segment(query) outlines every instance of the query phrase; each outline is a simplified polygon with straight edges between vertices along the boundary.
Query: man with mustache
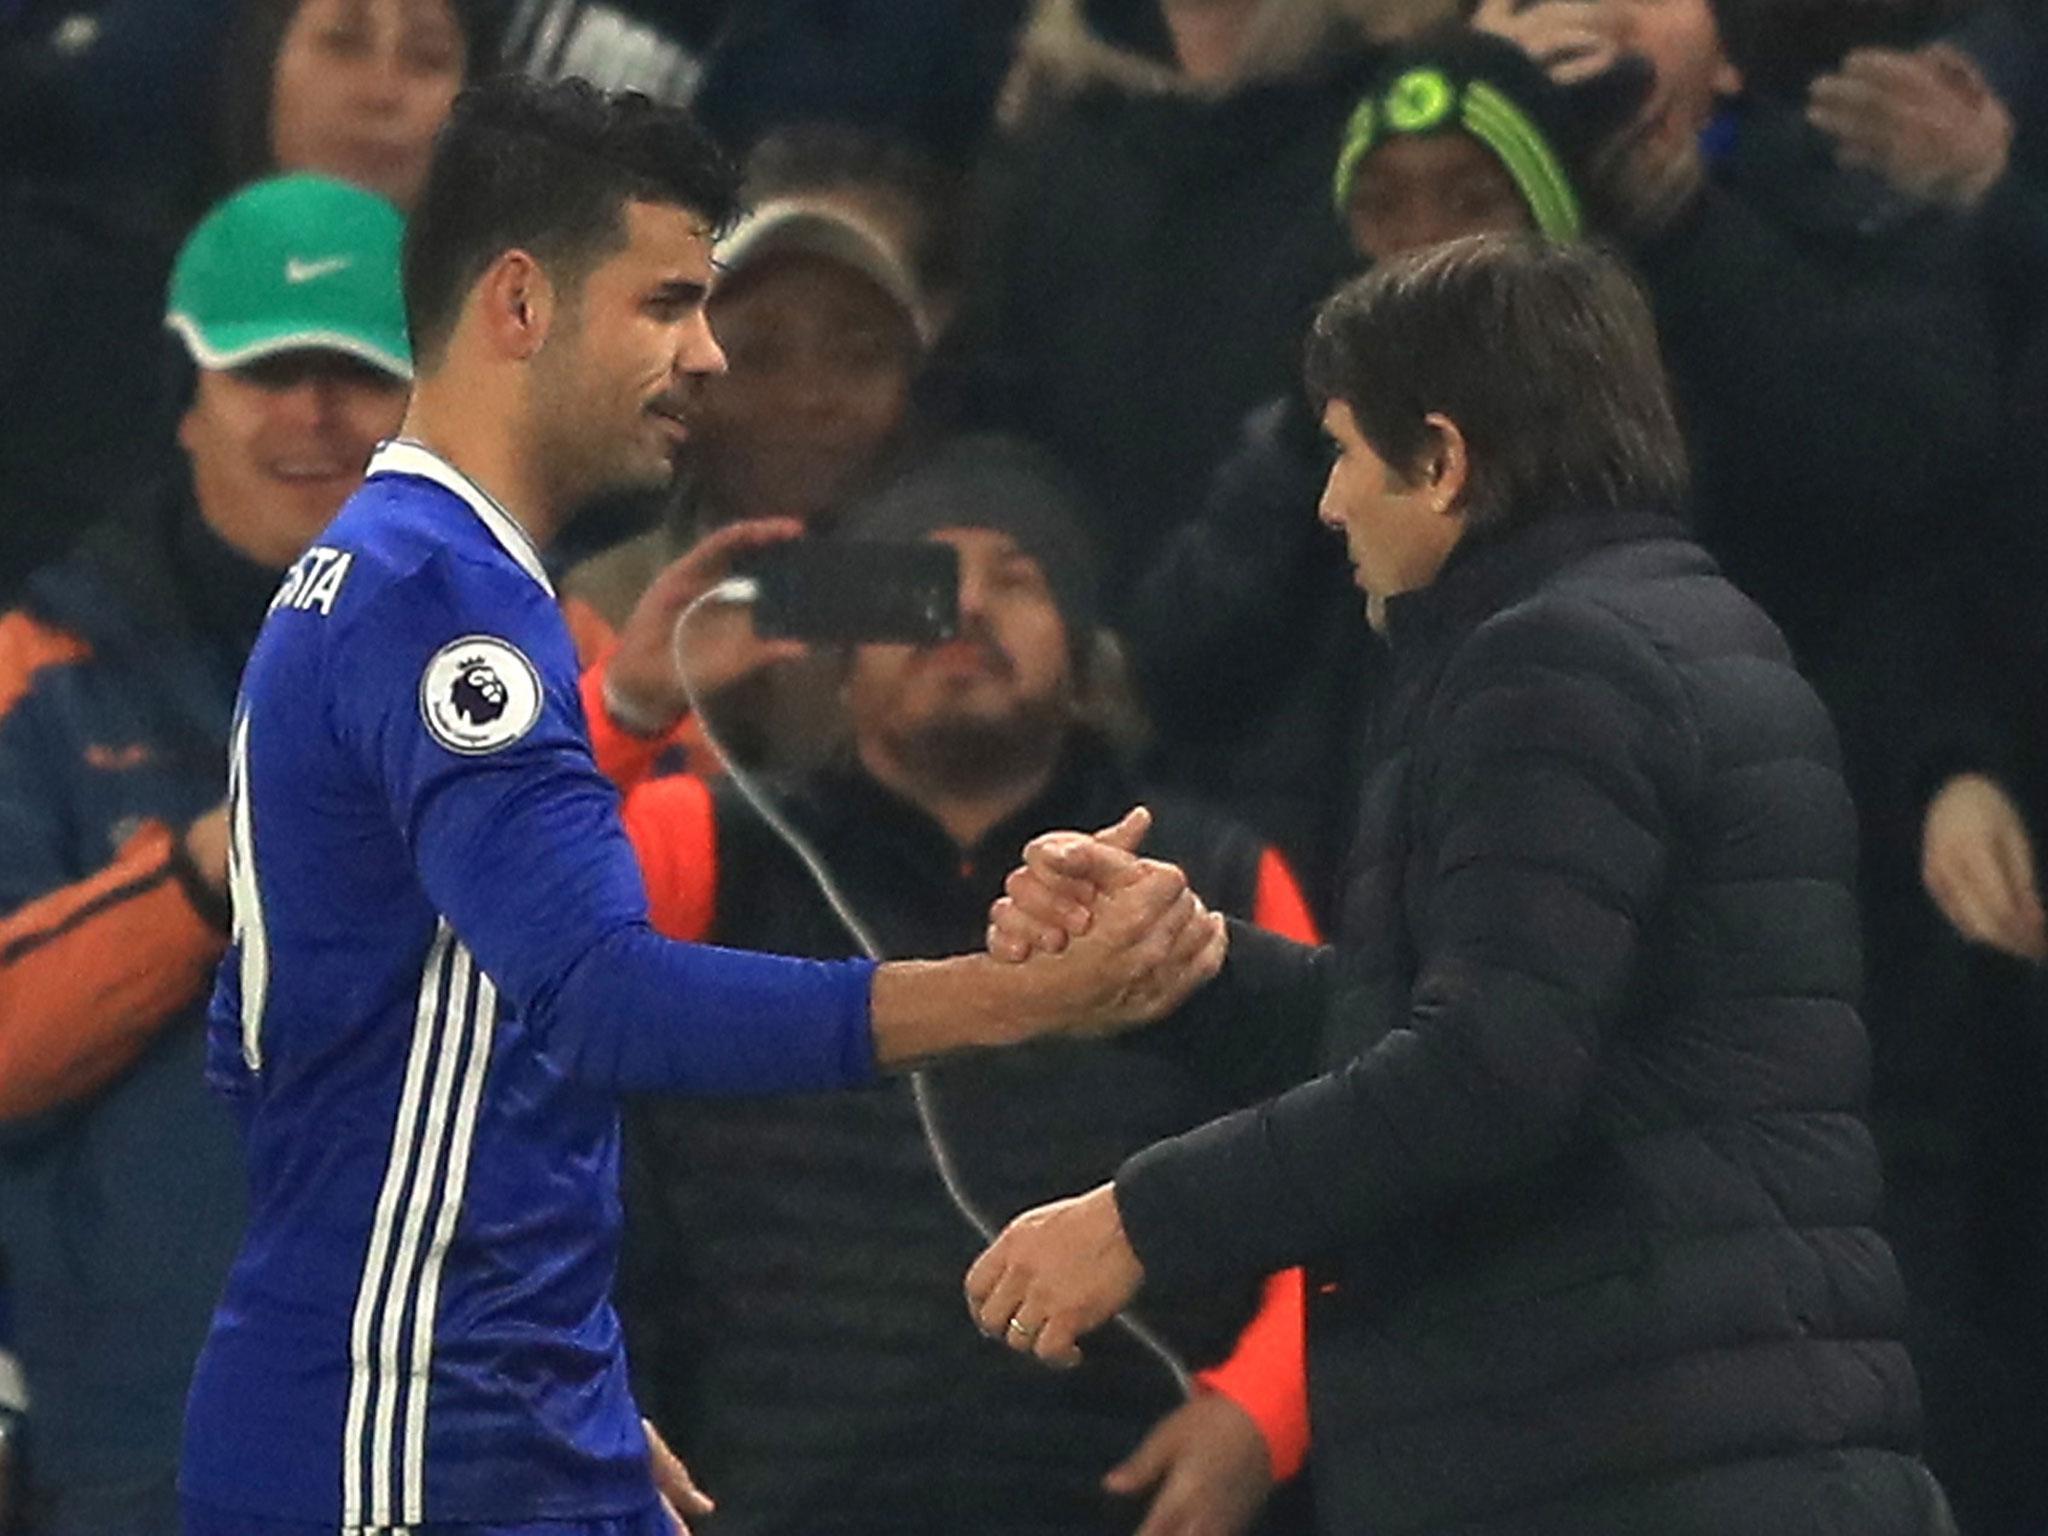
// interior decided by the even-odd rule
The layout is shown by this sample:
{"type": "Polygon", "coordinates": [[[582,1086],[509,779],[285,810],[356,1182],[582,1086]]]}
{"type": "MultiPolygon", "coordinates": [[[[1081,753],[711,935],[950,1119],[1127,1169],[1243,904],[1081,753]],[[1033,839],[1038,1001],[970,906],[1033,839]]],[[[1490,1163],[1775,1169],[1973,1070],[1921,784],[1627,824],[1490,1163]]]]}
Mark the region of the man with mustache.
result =
{"type": "MultiPolygon", "coordinates": [[[[1184,1404],[1164,1364],[1115,1332],[1076,1374],[1052,1379],[985,1347],[957,1308],[957,1273],[978,1242],[945,1190],[926,1127],[944,1148],[959,1192],[988,1221],[999,1221],[1081,1176],[1100,1177],[1150,1134],[1193,1125],[1250,1090],[1194,1073],[1171,1025],[1142,1050],[1072,1043],[928,1069],[918,1081],[775,1102],[643,1101],[628,1112],[627,1256],[621,1301],[644,1405],[720,1501],[720,1529],[744,1536],[815,1531],[1061,1533],[1244,1528],[1304,1452],[1299,1276],[1213,1292],[1147,1309],[1146,1319],[1195,1367],[1230,1361],[1184,1404]]],[[[777,797],[881,945],[894,954],[957,950],[980,941],[988,904],[1029,836],[1069,819],[1101,825],[1131,804],[1132,782],[1087,717],[1098,666],[1094,573],[1066,483],[1037,451],[996,436],[948,443],[846,515],[850,537],[943,541],[960,553],[960,634],[944,644],[855,646],[841,667],[851,750],[777,797]]],[[[805,870],[731,784],[679,776],[645,781],[629,794],[624,819],[645,871],[654,924],[672,935],[825,959],[857,947],[805,870]]],[[[1208,903],[1292,935],[1312,928],[1280,857],[1248,833],[1191,803],[1157,802],[1147,851],[1179,859],[1208,903]]],[[[660,666],[641,667],[634,621],[610,670],[610,697],[657,730],[684,702],[660,666]]],[[[603,719],[593,726],[601,762],[624,781],[635,779],[634,744],[603,719]]],[[[667,610],[658,592],[638,612],[666,658],[667,610]]],[[[1252,1030],[1244,1054],[1256,1077],[1260,1040],[1252,1030]]]]}

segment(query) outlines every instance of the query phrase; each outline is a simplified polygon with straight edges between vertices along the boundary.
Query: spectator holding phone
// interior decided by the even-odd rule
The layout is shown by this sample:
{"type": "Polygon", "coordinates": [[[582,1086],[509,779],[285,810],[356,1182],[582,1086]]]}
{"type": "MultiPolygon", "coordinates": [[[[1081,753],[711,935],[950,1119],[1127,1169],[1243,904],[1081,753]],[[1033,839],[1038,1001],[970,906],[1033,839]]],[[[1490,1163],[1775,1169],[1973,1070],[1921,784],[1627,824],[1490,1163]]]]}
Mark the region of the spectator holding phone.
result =
{"type": "MultiPolygon", "coordinates": [[[[949,1199],[936,1157],[992,1223],[1109,1169],[1143,1142],[1202,1120],[1300,1068],[1299,1046],[1245,1032],[1233,1072],[1207,1071],[1170,1027],[1141,1049],[1069,1045],[927,1069],[921,1080],[773,1104],[644,1099],[630,1112],[629,1261],[622,1305],[647,1410],[721,1503],[719,1528],[737,1534],[958,1530],[996,1536],[1130,1530],[1239,1532],[1303,1454],[1299,1276],[1277,1279],[1254,1320],[1255,1284],[1165,1299],[1144,1314],[1193,1365],[1222,1367],[1184,1404],[1165,1366],[1120,1334],[1076,1376],[1053,1379],[987,1350],[958,1312],[957,1276],[978,1240],[949,1199]],[[1105,1474],[1124,1512],[1105,1515],[1105,1474]]],[[[1099,607],[1095,574],[1066,479],[1038,450],[993,437],[947,443],[847,513],[846,538],[928,542],[958,553],[959,630],[943,643],[857,643],[835,659],[853,729],[845,756],[776,790],[775,802],[819,854],[856,913],[891,954],[979,944],[989,903],[1029,837],[1058,825],[1114,822],[1139,792],[1086,715],[1099,607]]],[[[601,763],[632,788],[624,808],[658,928],[672,935],[823,958],[858,947],[800,862],[730,783],[671,776],[641,782],[646,750],[602,715],[592,716],[601,763]]],[[[1153,800],[1148,852],[1181,862],[1210,904],[1297,939],[1314,932],[1286,865],[1257,839],[1193,802],[1153,800]]],[[[648,603],[627,627],[615,692],[657,718],[681,710],[665,612],[648,603]]],[[[677,569],[699,587],[715,540],[677,569]]]]}

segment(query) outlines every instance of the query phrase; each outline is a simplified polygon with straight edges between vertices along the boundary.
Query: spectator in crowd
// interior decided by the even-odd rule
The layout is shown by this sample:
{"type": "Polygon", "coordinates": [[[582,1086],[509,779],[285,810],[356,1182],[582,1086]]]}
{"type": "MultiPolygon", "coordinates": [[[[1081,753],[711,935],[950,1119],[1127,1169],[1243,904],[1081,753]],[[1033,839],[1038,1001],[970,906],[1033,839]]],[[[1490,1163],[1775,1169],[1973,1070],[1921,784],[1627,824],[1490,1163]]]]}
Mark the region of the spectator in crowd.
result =
{"type": "Polygon", "coordinates": [[[1913,635],[1922,662],[1910,690],[1916,712],[1893,749],[1918,811],[1917,870],[1932,920],[1913,936],[1909,965],[1879,957],[1885,969],[1917,983],[1897,1009],[1908,1024],[1877,1082],[1892,1098],[1886,1132],[1888,1224],[1914,1300],[1912,1345],[1923,1383],[1929,1460],[1950,1492],[1961,1527],[1976,1536],[2034,1536],[2048,1525],[2048,1495],[2038,1471],[2048,1453],[2048,1423],[2038,1409],[2048,1390],[2048,1352],[2038,1324],[2039,1299],[2048,1283],[2048,1157],[2040,1107],[2048,1097],[2048,999],[2038,853],[2048,792],[2047,714],[2048,632],[2041,615],[2040,586],[2048,561],[2037,501],[1994,506],[1994,525],[1928,554],[1923,607],[1894,615],[1913,635]]]}
{"type": "Polygon", "coordinates": [[[846,210],[888,238],[891,247],[904,254],[919,282],[922,313],[934,338],[945,331],[958,305],[962,280],[960,230],[966,187],[959,171],[901,135],[840,122],[811,120],[776,129],[757,143],[746,159],[745,187],[748,198],[757,205],[788,197],[826,203],[846,210]]]}
{"type": "Polygon", "coordinates": [[[220,79],[220,151],[211,173],[180,178],[139,217],[135,198],[0,188],[0,227],[8,230],[11,280],[0,304],[0,498],[0,602],[37,566],[54,559],[170,445],[154,368],[105,362],[153,354],[170,259],[199,198],[192,183],[211,181],[210,201],[272,172],[311,171],[350,180],[406,206],[417,191],[430,148],[456,89],[482,66],[492,47],[485,0],[240,0],[229,22],[220,79]]]}
{"type": "MultiPolygon", "coordinates": [[[[790,197],[760,203],[718,247],[722,273],[707,312],[727,357],[727,372],[700,385],[678,484],[659,529],[573,568],[564,586],[573,628],[586,659],[596,656],[660,570],[712,529],[740,520],[787,517],[815,530],[827,527],[848,498],[881,478],[913,432],[912,394],[928,331],[921,290],[907,260],[883,233],[833,200],[790,197]]],[[[812,765],[837,742],[836,684],[826,668],[807,662],[736,680],[706,704],[724,738],[749,763],[784,768],[812,765]]],[[[700,754],[692,760],[703,771],[716,771],[700,754]]],[[[710,614],[707,626],[732,618],[710,614]]]]}
{"type": "Polygon", "coordinates": [[[1203,489],[1245,414],[1291,384],[1297,341],[1316,302],[1350,266],[1341,237],[1326,213],[1331,157],[1367,72],[1367,24],[1429,9],[1370,0],[1048,0],[1026,30],[1006,105],[1007,131],[990,152],[968,290],[954,344],[980,395],[975,409],[1047,443],[1090,488],[1112,622],[1121,624],[1129,591],[1168,533],[1198,510],[1203,489]]]}
{"type": "Polygon", "coordinates": [[[397,278],[402,219],[383,199],[337,182],[298,175],[258,184],[213,211],[184,246],[170,286],[169,320],[190,362],[178,457],[65,560],[37,574],[0,629],[0,1089],[0,1232],[17,1304],[19,1348],[32,1390],[40,1536],[157,1534],[178,1528],[173,1485],[186,1382],[238,1235],[243,1177],[231,1120],[203,1086],[203,1009],[226,926],[225,746],[238,675],[279,577],[359,481],[375,442],[397,430],[410,368],[397,278]]]}
{"type": "Polygon", "coordinates": [[[493,43],[480,0],[242,0],[231,34],[223,77],[223,172],[228,187],[274,172],[304,170],[341,178],[379,193],[402,209],[409,209],[420,191],[436,135],[465,81],[485,71],[493,43]]]}
{"type": "MultiPolygon", "coordinates": [[[[644,1405],[721,1505],[718,1528],[738,1532],[1090,1532],[1138,1524],[1142,1506],[1105,1525],[1103,1475],[1117,1494],[1157,1494],[1151,1529],[1239,1531],[1303,1455],[1298,1274],[1279,1279],[1249,1330],[1255,1287],[1170,1299],[1147,1316],[1188,1360],[1213,1366],[1245,1330],[1232,1360],[1182,1407],[1167,1367],[1121,1336],[1076,1376],[1053,1379],[985,1349],[958,1310],[957,1278],[978,1240],[948,1199],[948,1180],[986,1226],[1079,1181],[1095,1182],[1138,1145],[1199,1122],[1301,1064],[1276,1058],[1249,1087],[1200,1077],[1169,1034],[1142,1048],[1060,1044],[928,1069],[918,1082],[776,1103],[643,1102],[628,1114],[639,1179],[629,1185],[629,1276],[621,1301],[644,1405]]],[[[1028,837],[1051,826],[1115,821],[1136,791],[1081,709],[1098,610],[1095,575],[1064,478],[1027,445],[972,436],[946,445],[848,513],[849,537],[945,541],[961,556],[960,638],[938,646],[855,646],[840,663],[854,728],[850,752],[776,796],[881,947],[902,955],[979,946],[989,905],[1028,837]]],[[[859,947],[799,860],[729,783],[671,776],[638,783],[625,804],[657,927],[673,936],[829,959],[859,947]]],[[[1210,903],[1299,939],[1313,932],[1286,865],[1253,837],[1190,802],[1157,801],[1148,849],[1183,864],[1210,903]]],[[[615,691],[655,718],[681,713],[665,609],[647,604],[610,667],[615,691]]],[[[592,709],[599,760],[628,784],[646,768],[646,752],[592,709]]],[[[1244,1040],[1248,1072],[1266,1042],[1244,1040]]]]}
{"type": "Polygon", "coordinates": [[[721,274],[707,313],[727,355],[727,372],[704,383],[696,399],[680,489],[664,510],[662,528],[574,568],[565,589],[610,626],[622,622],[655,574],[703,534],[728,522],[774,517],[827,521],[847,494],[874,480],[911,430],[912,398],[929,327],[921,285],[901,247],[875,223],[831,196],[788,195],[759,202],[719,246],[721,274]]]}
{"type": "MultiPolygon", "coordinates": [[[[1356,591],[1331,553],[1314,511],[1329,462],[1323,439],[1300,391],[1291,389],[1249,418],[1237,449],[1214,477],[1199,515],[1172,535],[1136,593],[1126,619],[1132,657],[1159,741],[1154,770],[1163,781],[1223,804],[1282,847],[1320,910],[1327,911],[1356,806],[1364,714],[1383,656],[1360,617],[1356,591]]],[[[1579,203],[1562,149],[1577,122],[1560,92],[1516,47],[1487,34],[1459,30],[1439,33],[1390,54],[1357,103],[1343,137],[1330,146],[1336,209],[1357,259],[1369,263],[1461,235],[1536,230],[1569,240],[1582,232],[1579,203]]]]}
{"type": "Polygon", "coordinates": [[[2048,484],[2048,315],[2041,297],[2048,289],[2048,22],[2035,7],[1986,6],[1941,40],[1914,48],[1858,47],[1813,81],[1808,92],[1807,119],[1828,137],[1840,164],[1874,173],[1903,199],[1957,221],[1970,243],[1993,310],[2011,422],[2009,496],[2022,503],[2036,502],[2048,484]]]}
{"type": "Polygon", "coordinates": [[[1635,121],[1581,166],[1595,226],[1627,246],[1649,288],[1693,452],[1698,531],[1730,576],[1773,615],[1833,710],[1849,744],[1852,789],[1874,811],[1880,786],[1863,771],[1879,761],[1887,724],[1866,683],[1884,664],[1866,645],[1869,617],[1924,544],[1950,526],[1950,507],[1986,487],[1982,467],[1996,459],[1996,378],[1979,288],[1964,270],[1951,228],[1897,219],[1829,161],[1783,96],[1746,83],[1745,69],[1808,44],[1796,31],[1779,38],[1752,25],[1736,55],[1723,48],[1708,0],[1541,5],[1515,12],[1502,0],[1481,10],[1480,23],[1528,43],[1554,70],[1584,71],[1617,54],[1646,58],[1656,80],[1635,121]],[[1731,146],[1710,165],[1701,138],[1718,119],[1731,146]],[[1571,46],[1592,28],[1592,56],[1571,46]]]}
{"type": "MultiPolygon", "coordinates": [[[[1051,1362],[1136,1293],[1308,1267],[1310,1384],[1320,1526],[1329,1532],[1604,1533],[1952,1533],[1939,1485],[1912,1453],[1918,1410],[1898,1274],[1878,1233],[1879,1159],[1859,1112],[1866,1079],[1854,895],[1855,823],[1826,714],[1773,627],[1678,526],[1686,466],[1648,308],[1618,261],[1582,246],[1483,236],[1391,262],[1337,294],[1317,319],[1308,371],[1339,454],[1323,498],[1394,660],[1379,712],[1338,949],[1304,950],[1237,927],[1225,972],[1190,1003],[1263,1028],[1326,1031],[1329,1074],[1135,1156],[1108,1186],[1019,1218],[967,1276],[980,1326],[1051,1362]]],[[[1011,957],[1077,930],[1096,883],[1124,879],[1128,855],[1073,835],[1037,842],[991,939],[1011,957]]]]}

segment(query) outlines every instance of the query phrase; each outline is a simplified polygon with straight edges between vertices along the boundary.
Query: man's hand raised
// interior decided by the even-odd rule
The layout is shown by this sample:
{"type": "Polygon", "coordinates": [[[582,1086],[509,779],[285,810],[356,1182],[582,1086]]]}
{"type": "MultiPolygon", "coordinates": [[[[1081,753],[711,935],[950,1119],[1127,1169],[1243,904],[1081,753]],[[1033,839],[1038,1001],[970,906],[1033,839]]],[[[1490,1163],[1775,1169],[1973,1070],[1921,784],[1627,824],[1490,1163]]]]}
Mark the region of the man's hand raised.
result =
{"type": "MultiPolygon", "coordinates": [[[[688,698],[678,666],[676,628],[686,609],[730,574],[734,557],[744,551],[800,537],[804,526],[793,518],[738,522],[714,531],[656,575],[620,631],[618,647],[606,665],[605,692],[625,717],[619,723],[652,734],[675,724],[687,710],[688,698]]],[[[763,641],[755,634],[751,613],[736,606],[724,611],[700,611],[684,641],[692,683],[700,695],[709,695],[764,667],[805,654],[805,646],[793,641],[763,641]]]]}

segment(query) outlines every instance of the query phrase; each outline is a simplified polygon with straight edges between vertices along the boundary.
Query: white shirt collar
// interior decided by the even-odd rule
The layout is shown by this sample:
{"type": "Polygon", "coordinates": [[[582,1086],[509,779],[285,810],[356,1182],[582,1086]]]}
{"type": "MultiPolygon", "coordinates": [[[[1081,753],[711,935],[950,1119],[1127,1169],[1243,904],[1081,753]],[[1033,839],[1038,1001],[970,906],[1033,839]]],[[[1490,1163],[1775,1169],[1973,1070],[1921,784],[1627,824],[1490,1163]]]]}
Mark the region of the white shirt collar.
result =
{"type": "Polygon", "coordinates": [[[499,503],[461,471],[427,446],[409,439],[397,439],[381,444],[370,460],[366,475],[403,474],[424,478],[453,493],[466,503],[508,554],[553,598],[555,594],[536,547],[525,531],[499,503]]]}

